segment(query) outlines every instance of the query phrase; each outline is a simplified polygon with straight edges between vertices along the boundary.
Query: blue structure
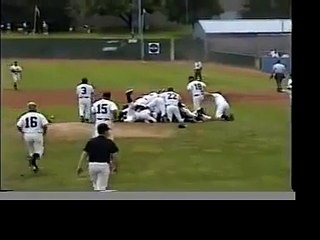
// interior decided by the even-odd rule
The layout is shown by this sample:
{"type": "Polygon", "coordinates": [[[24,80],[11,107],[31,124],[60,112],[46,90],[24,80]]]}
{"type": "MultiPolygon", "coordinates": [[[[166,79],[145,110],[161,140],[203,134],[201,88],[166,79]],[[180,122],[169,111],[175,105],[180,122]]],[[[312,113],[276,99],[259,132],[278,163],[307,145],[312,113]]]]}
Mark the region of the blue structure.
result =
{"type": "Polygon", "coordinates": [[[272,72],[272,68],[275,63],[279,60],[287,67],[288,74],[292,73],[291,72],[291,59],[289,58],[274,58],[269,56],[265,56],[260,58],[261,63],[260,61],[260,67],[262,72],[269,73],[271,74],[272,72]]]}

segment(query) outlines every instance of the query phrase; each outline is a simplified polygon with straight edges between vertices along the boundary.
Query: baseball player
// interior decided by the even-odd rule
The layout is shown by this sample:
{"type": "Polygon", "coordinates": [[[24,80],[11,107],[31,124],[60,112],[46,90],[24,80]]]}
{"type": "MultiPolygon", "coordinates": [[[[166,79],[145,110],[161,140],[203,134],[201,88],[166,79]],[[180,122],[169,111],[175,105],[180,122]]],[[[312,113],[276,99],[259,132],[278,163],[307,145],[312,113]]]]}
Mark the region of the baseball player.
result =
{"type": "Polygon", "coordinates": [[[169,121],[169,122],[173,122],[173,117],[175,117],[178,121],[179,123],[183,123],[184,121],[184,119],[182,119],[179,108],[179,103],[181,102],[181,98],[179,94],[175,92],[173,88],[171,87],[169,87],[167,92],[164,94],[165,98],[166,110],[167,117],[169,121]]]}
{"type": "Polygon", "coordinates": [[[45,116],[37,111],[37,105],[33,102],[29,102],[27,106],[28,106],[28,111],[19,117],[17,124],[18,131],[23,134],[23,138],[27,147],[29,156],[29,167],[31,167],[34,173],[37,173],[39,169],[37,165],[37,161],[42,157],[44,150],[44,137],[47,131],[47,127],[49,123],[45,116]]]}
{"type": "Polygon", "coordinates": [[[216,106],[215,120],[228,121],[234,121],[234,115],[230,113],[230,105],[225,97],[226,96],[223,96],[221,92],[212,92],[214,93],[209,93],[213,98],[215,106],[216,106]]]}
{"type": "Polygon", "coordinates": [[[202,78],[202,62],[200,61],[196,61],[194,64],[194,77],[196,80],[200,80],[201,82],[202,78]]]}
{"type": "Polygon", "coordinates": [[[284,93],[285,91],[288,95],[290,100],[290,104],[292,100],[292,76],[290,73],[290,77],[288,79],[286,89],[283,90],[284,93]]]}
{"type": "Polygon", "coordinates": [[[277,88],[277,92],[282,92],[282,82],[284,78],[285,80],[285,76],[287,69],[286,71],[286,66],[284,64],[283,65],[279,59],[273,66],[272,71],[272,75],[271,73],[270,79],[274,79],[273,78],[276,80],[277,88]]]}
{"type": "Polygon", "coordinates": [[[79,111],[80,121],[89,123],[91,118],[91,110],[94,92],[94,90],[93,86],[88,83],[88,79],[87,78],[83,78],[81,81],[81,83],[77,85],[76,89],[76,93],[78,102],[79,111]]]}
{"type": "Polygon", "coordinates": [[[197,80],[192,76],[189,77],[189,82],[187,86],[187,89],[190,94],[192,97],[194,111],[195,111],[201,108],[201,105],[204,99],[204,95],[206,87],[206,85],[204,82],[197,80]]]}
{"type": "Polygon", "coordinates": [[[141,102],[138,100],[142,99],[140,98],[134,102],[132,98],[133,89],[129,89],[131,90],[126,91],[126,95],[128,104],[128,107],[122,111],[126,114],[126,117],[124,118],[124,122],[137,122],[154,123],[158,121],[152,116],[151,110],[147,107],[148,101],[143,102],[147,104],[141,108],[141,102]]]}
{"type": "Polygon", "coordinates": [[[165,116],[166,114],[165,99],[158,94],[156,94],[152,100],[147,104],[147,106],[151,111],[153,115],[153,117],[157,119],[157,121],[162,122],[164,122],[165,116]]]}
{"type": "Polygon", "coordinates": [[[18,90],[18,83],[21,79],[22,81],[22,70],[23,70],[21,66],[19,66],[17,61],[15,61],[10,67],[10,71],[12,76],[13,82],[13,86],[14,90],[18,90]]]}
{"type": "MultiPolygon", "coordinates": [[[[106,92],[102,94],[102,99],[99,100],[94,103],[92,107],[92,114],[94,114],[95,118],[95,122],[93,138],[98,136],[97,127],[100,123],[105,123],[110,127],[108,128],[112,129],[113,125],[113,121],[116,120],[117,116],[118,107],[117,106],[112,100],[111,102],[111,92],[106,92]]],[[[110,130],[109,136],[110,134],[110,139],[113,139],[113,136],[111,131],[110,130]]]]}

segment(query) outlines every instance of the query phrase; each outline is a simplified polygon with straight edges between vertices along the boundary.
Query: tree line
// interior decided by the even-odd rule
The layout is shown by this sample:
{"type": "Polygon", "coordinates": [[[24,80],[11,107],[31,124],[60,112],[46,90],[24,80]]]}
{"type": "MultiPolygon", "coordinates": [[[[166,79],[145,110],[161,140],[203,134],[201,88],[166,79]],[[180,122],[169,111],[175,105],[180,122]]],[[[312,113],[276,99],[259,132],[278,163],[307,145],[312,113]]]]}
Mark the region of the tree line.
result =
{"type": "MultiPolygon", "coordinates": [[[[131,24],[134,18],[138,17],[138,0],[46,0],[2,0],[2,11],[1,18],[2,22],[18,22],[25,21],[32,22],[34,14],[34,6],[36,5],[40,8],[41,17],[49,23],[52,29],[60,31],[66,30],[74,18],[81,16],[88,17],[95,15],[111,15],[121,18],[127,25],[131,29],[131,24]]],[[[142,0],[142,6],[144,11],[151,14],[156,11],[162,12],[169,20],[183,24],[192,24],[199,19],[204,19],[221,14],[223,10],[218,0],[142,0]]],[[[248,0],[241,15],[246,18],[286,18],[290,17],[291,0],[248,0]]]]}

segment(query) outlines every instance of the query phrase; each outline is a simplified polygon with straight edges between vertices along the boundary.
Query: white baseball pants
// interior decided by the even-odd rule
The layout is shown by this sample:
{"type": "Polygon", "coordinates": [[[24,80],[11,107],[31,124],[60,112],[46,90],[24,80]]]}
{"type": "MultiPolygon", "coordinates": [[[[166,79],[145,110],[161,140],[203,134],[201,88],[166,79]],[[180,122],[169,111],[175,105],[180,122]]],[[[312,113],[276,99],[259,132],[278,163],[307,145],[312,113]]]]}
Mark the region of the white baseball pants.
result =
{"type": "Polygon", "coordinates": [[[230,107],[228,103],[226,101],[225,103],[217,105],[216,107],[216,111],[215,118],[219,119],[223,116],[221,115],[228,115],[230,111],[230,107]]]}
{"type": "Polygon", "coordinates": [[[31,157],[36,153],[40,155],[40,157],[42,157],[44,150],[44,143],[43,134],[41,133],[24,133],[23,137],[28,151],[29,156],[31,157]]]}
{"type": "Polygon", "coordinates": [[[152,111],[153,113],[154,111],[155,115],[161,114],[161,117],[164,117],[166,113],[165,108],[165,103],[163,99],[164,98],[158,97],[153,100],[147,105],[152,111]]]}
{"type": "Polygon", "coordinates": [[[198,95],[200,96],[193,96],[193,107],[194,111],[200,110],[198,109],[201,108],[203,100],[204,100],[204,96],[202,95],[198,95]]]}
{"type": "Polygon", "coordinates": [[[113,122],[110,120],[104,121],[106,120],[96,120],[94,127],[93,136],[93,138],[98,136],[99,135],[98,132],[97,128],[100,124],[104,123],[108,125],[110,129],[109,132],[109,138],[113,140],[114,140],[114,137],[112,131],[113,126],[113,122]]]}
{"type": "Polygon", "coordinates": [[[156,122],[156,119],[151,116],[151,114],[150,110],[147,110],[147,109],[140,112],[137,112],[134,110],[134,106],[131,102],[129,105],[126,120],[125,118],[124,122],[134,122],[140,120],[147,122],[148,121],[156,122]]]}
{"type": "Polygon", "coordinates": [[[91,119],[91,99],[89,98],[79,98],[79,114],[80,118],[81,116],[88,120],[91,119]]]}
{"type": "Polygon", "coordinates": [[[180,109],[182,110],[181,111],[187,115],[189,117],[191,117],[196,118],[197,116],[197,114],[190,111],[188,108],[184,107],[180,109]]]}
{"type": "Polygon", "coordinates": [[[95,191],[105,191],[108,186],[110,171],[110,167],[108,163],[89,163],[89,171],[90,179],[92,183],[93,187],[95,191]]]}
{"type": "Polygon", "coordinates": [[[184,121],[181,116],[180,111],[178,106],[170,105],[168,105],[166,111],[167,109],[167,116],[169,121],[171,122],[173,121],[173,117],[174,115],[181,124],[184,121]]]}
{"type": "Polygon", "coordinates": [[[19,74],[12,74],[12,78],[14,83],[16,83],[21,80],[21,75],[19,74]]]}

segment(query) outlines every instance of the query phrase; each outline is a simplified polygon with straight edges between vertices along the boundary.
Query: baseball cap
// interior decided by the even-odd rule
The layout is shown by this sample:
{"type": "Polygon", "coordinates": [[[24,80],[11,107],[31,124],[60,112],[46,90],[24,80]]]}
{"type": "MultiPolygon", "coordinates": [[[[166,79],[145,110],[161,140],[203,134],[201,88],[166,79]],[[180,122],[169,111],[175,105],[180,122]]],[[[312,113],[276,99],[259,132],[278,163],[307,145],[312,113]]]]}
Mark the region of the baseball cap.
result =
{"type": "Polygon", "coordinates": [[[37,106],[37,104],[35,102],[31,101],[32,102],[28,102],[27,106],[37,106]]]}
{"type": "Polygon", "coordinates": [[[111,129],[106,123],[102,123],[98,125],[97,130],[99,134],[103,134],[111,129]]]}

